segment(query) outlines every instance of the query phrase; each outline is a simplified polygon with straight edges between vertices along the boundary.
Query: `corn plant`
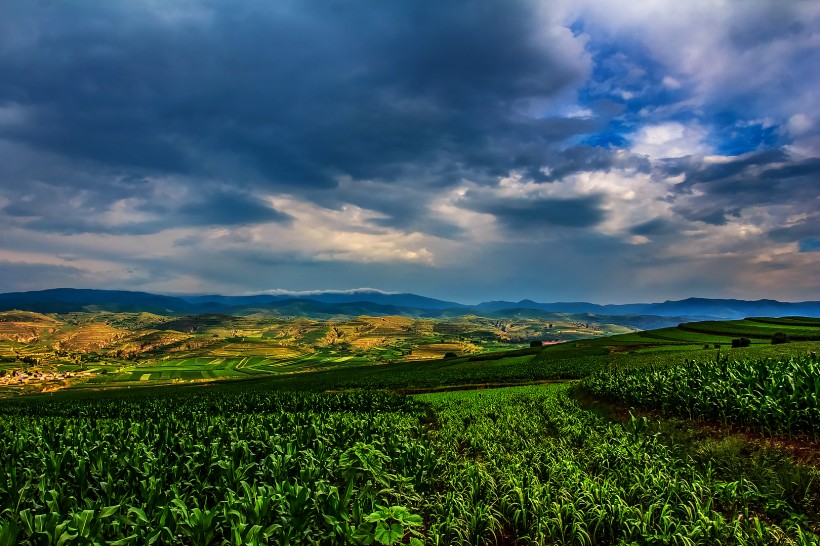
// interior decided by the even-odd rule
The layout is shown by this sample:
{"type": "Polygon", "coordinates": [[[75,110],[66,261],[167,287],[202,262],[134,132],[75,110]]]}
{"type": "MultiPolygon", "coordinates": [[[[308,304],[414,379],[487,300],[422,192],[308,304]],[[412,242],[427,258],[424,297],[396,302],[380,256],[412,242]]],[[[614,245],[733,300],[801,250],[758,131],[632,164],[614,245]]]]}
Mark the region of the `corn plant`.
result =
{"type": "Polygon", "coordinates": [[[749,427],[766,434],[782,433],[792,436],[799,433],[806,434],[816,440],[820,439],[820,360],[815,356],[808,355],[784,359],[750,359],[738,361],[721,358],[701,362],[693,361],[683,366],[601,372],[586,379],[583,384],[594,394],[629,404],[659,409],[693,418],[708,418],[724,423],[749,427]]]}
{"type": "MultiPolygon", "coordinates": [[[[393,545],[572,544],[585,546],[619,544],[816,544],[817,512],[804,511],[742,476],[726,478],[662,441],[645,418],[620,425],[583,410],[567,395],[566,384],[403,397],[364,391],[332,394],[231,390],[144,396],[0,402],[0,545],[108,544],[113,545],[393,545]]],[[[792,378],[797,393],[805,383],[796,369],[792,378]]],[[[776,379],[770,374],[758,379],[762,389],[776,379]]],[[[724,373],[742,377],[734,367],[724,373]]]]}

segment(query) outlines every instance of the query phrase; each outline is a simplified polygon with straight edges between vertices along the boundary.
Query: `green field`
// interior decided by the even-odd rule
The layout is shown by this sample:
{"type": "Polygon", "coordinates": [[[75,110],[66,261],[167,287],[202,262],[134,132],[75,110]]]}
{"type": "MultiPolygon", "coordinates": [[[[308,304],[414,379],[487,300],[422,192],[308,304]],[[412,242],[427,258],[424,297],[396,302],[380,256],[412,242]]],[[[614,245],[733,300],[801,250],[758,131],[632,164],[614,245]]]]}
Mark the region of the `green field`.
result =
{"type": "Polygon", "coordinates": [[[758,430],[763,433],[806,434],[815,442],[820,441],[820,361],[815,353],[798,357],[731,360],[727,357],[701,361],[692,361],[684,365],[601,371],[585,379],[583,385],[597,396],[692,417],[717,420],[725,424],[739,425],[758,430]]]}
{"type": "MultiPolygon", "coordinates": [[[[187,544],[191,545],[290,544],[575,544],[579,545],[684,544],[817,544],[820,531],[820,389],[819,340],[771,344],[771,335],[791,327],[797,340],[820,331],[809,319],[752,319],[724,324],[706,323],[502,352],[479,352],[451,358],[389,361],[372,359],[372,349],[357,354],[335,344],[297,351],[282,345],[232,339],[213,354],[199,347],[182,356],[86,365],[89,378],[57,391],[0,399],[0,544],[187,544]],[[265,348],[265,354],[224,354],[235,346],[265,348]],[[749,347],[731,348],[731,339],[739,335],[753,340],[749,347]],[[630,412],[656,411],[652,418],[630,412]]],[[[432,336],[423,342],[441,345],[432,336]]]]}
{"type": "Polygon", "coordinates": [[[731,466],[733,454],[716,451],[704,460],[702,443],[683,445],[651,430],[644,418],[616,424],[578,406],[569,395],[568,384],[426,394],[412,398],[370,393],[316,394],[259,389],[181,390],[100,397],[16,400],[0,404],[0,440],[6,448],[0,454],[0,540],[4,544],[400,544],[503,544],[515,542],[545,544],[813,544],[817,539],[811,530],[817,523],[818,471],[781,464],[786,473],[749,472],[731,466]],[[803,497],[790,480],[810,483],[803,497]]]}
{"type": "Polygon", "coordinates": [[[534,339],[571,340],[632,331],[629,327],[603,323],[581,322],[571,315],[556,314],[549,319],[524,317],[493,319],[471,315],[445,319],[413,318],[397,316],[366,316],[331,319],[287,318],[262,312],[246,316],[218,315],[161,316],[145,313],[78,312],[48,315],[30,312],[12,311],[0,313],[0,395],[54,390],[83,386],[93,388],[225,379],[319,371],[337,368],[439,360],[450,352],[462,356],[484,355],[526,347],[534,339]],[[3,370],[27,373],[12,380],[3,380],[3,370]]]}
{"type": "MultiPolygon", "coordinates": [[[[110,360],[79,365],[60,364],[67,371],[87,370],[92,373],[81,381],[70,384],[71,388],[94,388],[157,385],[190,381],[254,379],[269,382],[272,388],[295,388],[313,390],[356,388],[418,389],[465,384],[518,384],[557,379],[578,379],[601,370],[674,364],[693,359],[715,358],[719,355],[734,358],[800,355],[817,349],[818,342],[796,340],[820,337],[820,321],[814,319],[794,318],[790,319],[749,319],[745,321],[690,323],[678,327],[567,342],[543,347],[501,351],[495,349],[447,359],[425,358],[417,361],[409,348],[403,356],[395,347],[376,347],[363,351],[352,351],[334,344],[304,348],[265,343],[256,340],[223,342],[210,355],[206,349],[190,350],[191,356],[175,357],[176,353],[137,360],[110,360]],[[783,345],[771,345],[771,336],[777,331],[787,331],[794,341],[783,345]],[[750,337],[751,347],[731,348],[732,338],[750,337]],[[721,335],[717,331],[729,332],[733,335],[721,335]]],[[[438,338],[415,338],[415,343],[432,343],[443,354],[438,338]]],[[[4,365],[11,370],[17,365],[10,361],[4,365]]]]}
{"type": "Polygon", "coordinates": [[[762,320],[755,318],[736,321],[710,321],[682,324],[679,329],[699,334],[709,334],[733,337],[742,336],[759,340],[769,341],[775,332],[785,332],[792,340],[820,340],[820,334],[818,334],[818,321],[805,318],[796,320],[782,320],[772,319],[762,320]]]}

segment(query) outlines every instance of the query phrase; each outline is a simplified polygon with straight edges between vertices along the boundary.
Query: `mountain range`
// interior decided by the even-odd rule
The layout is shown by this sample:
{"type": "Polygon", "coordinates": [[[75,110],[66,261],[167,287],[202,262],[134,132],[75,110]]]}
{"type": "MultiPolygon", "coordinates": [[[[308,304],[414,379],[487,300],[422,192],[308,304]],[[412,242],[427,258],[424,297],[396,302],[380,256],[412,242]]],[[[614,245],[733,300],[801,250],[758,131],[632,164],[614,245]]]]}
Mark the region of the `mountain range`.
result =
{"type": "Polygon", "coordinates": [[[541,303],[530,300],[484,302],[477,305],[468,305],[406,293],[387,293],[372,289],[262,294],[242,296],[202,295],[175,296],[129,291],[58,288],[39,291],[0,293],[0,310],[21,310],[45,313],[60,313],[90,311],[131,312],[147,312],[165,315],[215,313],[239,315],[265,311],[285,316],[304,316],[324,318],[336,316],[379,315],[397,315],[417,317],[449,318],[470,314],[486,316],[524,316],[549,318],[549,314],[568,314],[595,317],[629,317],[646,316],[680,320],[738,319],[750,316],[797,316],[820,317],[820,301],[786,302],[765,299],[753,301],[730,299],[689,298],[684,300],[649,303],[602,305],[586,302],[563,302],[541,303]]]}

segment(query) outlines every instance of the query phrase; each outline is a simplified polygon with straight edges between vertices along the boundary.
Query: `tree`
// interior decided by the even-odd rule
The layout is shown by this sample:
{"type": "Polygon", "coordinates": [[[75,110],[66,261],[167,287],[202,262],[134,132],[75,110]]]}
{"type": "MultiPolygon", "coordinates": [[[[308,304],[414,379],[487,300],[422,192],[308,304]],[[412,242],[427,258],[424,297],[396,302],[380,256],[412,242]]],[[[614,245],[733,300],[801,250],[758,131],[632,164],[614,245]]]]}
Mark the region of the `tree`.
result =
{"type": "Polygon", "coordinates": [[[530,342],[530,347],[539,347],[543,345],[543,342],[539,340],[534,340],[530,342]]]}

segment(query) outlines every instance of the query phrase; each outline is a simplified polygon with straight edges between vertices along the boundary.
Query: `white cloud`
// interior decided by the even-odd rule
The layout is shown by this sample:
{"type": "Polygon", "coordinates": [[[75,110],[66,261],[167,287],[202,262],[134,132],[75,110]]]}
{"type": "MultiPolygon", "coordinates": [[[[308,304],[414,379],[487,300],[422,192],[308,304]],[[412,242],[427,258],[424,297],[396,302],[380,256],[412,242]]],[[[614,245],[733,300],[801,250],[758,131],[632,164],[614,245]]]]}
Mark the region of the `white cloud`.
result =
{"type": "Polygon", "coordinates": [[[467,239],[473,244],[481,244],[502,241],[503,236],[492,215],[461,208],[458,203],[464,196],[468,190],[475,191],[478,187],[470,182],[465,184],[441,195],[432,201],[429,206],[432,217],[454,225],[465,231],[467,239]]]}
{"type": "Polygon", "coordinates": [[[642,127],[636,132],[631,135],[632,145],[631,149],[633,153],[647,156],[653,159],[673,158],[691,155],[703,155],[710,152],[710,148],[706,143],[707,131],[698,125],[691,124],[687,125],[675,122],[669,122],[653,125],[647,125],[642,127]]]}
{"type": "Polygon", "coordinates": [[[663,86],[669,89],[675,90],[680,89],[683,85],[679,80],[673,77],[666,75],[662,80],[663,86]]]}
{"type": "MultiPolygon", "coordinates": [[[[472,240],[478,243],[499,242],[512,237],[498,226],[493,216],[464,209],[459,202],[467,191],[486,200],[517,200],[525,202],[537,199],[554,199],[559,200],[597,196],[602,198],[601,206],[606,211],[605,220],[589,229],[602,235],[617,237],[631,244],[646,244],[650,239],[643,237],[635,237],[629,230],[635,226],[657,218],[672,216],[669,199],[672,186],[679,182],[678,178],[661,179],[630,169],[613,169],[608,171],[589,171],[577,173],[551,183],[539,183],[523,178],[520,173],[513,173],[499,180],[498,185],[489,187],[470,184],[439,199],[435,204],[436,210],[447,215],[468,231],[472,240]]],[[[523,233],[519,235],[525,239],[536,237],[531,233],[523,233]]],[[[560,234],[560,230],[552,230],[550,235],[542,234],[551,237],[560,234]]]]}
{"type": "Polygon", "coordinates": [[[662,86],[673,90],[684,89],[687,97],[683,102],[645,109],[647,113],[664,114],[682,110],[699,115],[707,109],[722,111],[736,109],[751,119],[766,118],[772,123],[787,126],[795,151],[805,156],[820,153],[820,128],[817,123],[820,118],[820,70],[816,69],[820,48],[820,3],[808,1],[779,2],[775,1],[737,2],[728,0],[677,2],[650,0],[639,2],[613,2],[609,0],[566,0],[561,3],[543,0],[548,9],[560,9],[566,25],[581,20],[587,37],[602,43],[618,43],[623,39],[633,42],[637,40],[666,73],[662,79],[662,86]]]}
{"type": "Polygon", "coordinates": [[[789,118],[786,127],[791,135],[797,137],[804,135],[817,126],[809,117],[809,116],[803,113],[797,113],[789,118]]]}
{"type": "Polygon", "coordinates": [[[139,206],[145,204],[145,200],[138,198],[126,198],[113,201],[107,210],[98,215],[98,219],[100,224],[109,228],[132,226],[159,220],[162,218],[156,214],[140,211],[139,206]]]}
{"type": "Polygon", "coordinates": [[[338,210],[330,209],[290,196],[270,196],[269,201],[275,209],[285,211],[294,218],[289,225],[273,224],[263,224],[249,228],[253,243],[271,246],[271,250],[294,252],[314,259],[326,261],[341,260],[364,262],[419,262],[433,265],[436,256],[430,248],[440,247],[442,241],[435,237],[417,232],[407,232],[379,225],[373,221],[386,217],[382,214],[352,205],[347,205],[338,210]]]}

